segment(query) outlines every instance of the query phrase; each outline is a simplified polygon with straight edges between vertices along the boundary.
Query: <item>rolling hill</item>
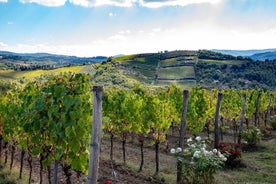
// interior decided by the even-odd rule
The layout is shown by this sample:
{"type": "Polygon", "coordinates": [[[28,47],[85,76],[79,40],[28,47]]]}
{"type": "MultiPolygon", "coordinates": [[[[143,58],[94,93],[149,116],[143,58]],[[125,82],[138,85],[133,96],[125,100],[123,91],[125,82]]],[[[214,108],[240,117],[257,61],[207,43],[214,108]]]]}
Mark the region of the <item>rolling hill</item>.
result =
{"type": "Polygon", "coordinates": [[[274,52],[270,52],[258,53],[250,56],[250,58],[251,58],[255,60],[265,61],[266,60],[276,60],[276,51],[272,51],[274,52]]]}
{"type": "Polygon", "coordinates": [[[271,89],[276,90],[276,68],[275,61],[268,61],[262,62],[254,61],[250,58],[238,57],[223,54],[206,50],[201,50],[199,51],[178,51],[131,55],[114,58],[112,61],[116,63],[124,75],[137,80],[142,81],[148,84],[161,86],[175,84],[183,88],[189,89],[191,87],[197,85],[207,88],[219,88],[223,89],[228,87],[232,88],[249,89],[254,88],[271,89]]]}
{"type": "Polygon", "coordinates": [[[91,63],[96,63],[104,61],[108,58],[104,56],[88,57],[79,57],[73,56],[59,55],[44,53],[16,53],[4,51],[0,51],[0,63],[4,63],[8,65],[23,65],[27,67],[33,67],[38,65],[42,66],[43,64],[44,66],[49,65],[57,67],[59,67],[71,65],[77,65],[91,63]]]}
{"type": "MultiPolygon", "coordinates": [[[[232,56],[206,50],[192,51],[184,51],[179,50],[170,52],[148,53],[126,55],[109,58],[95,64],[81,64],[75,67],[61,67],[60,69],[48,68],[41,70],[27,70],[23,71],[3,69],[0,73],[0,80],[18,80],[34,78],[40,75],[57,74],[60,72],[82,72],[90,74],[92,83],[97,85],[110,86],[122,86],[129,89],[135,85],[164,86],[175,84],[185,89],[188,89],[196,85],[206,88],[234,88],[247,89],[251,88],[276,89],[276,68],[275,61],[270,61],[258,62],[248,58],[232,56]]],[[[0,60],[0,68],[5,67],[7,63],[2,63],[5,58],[0,60]]],[[[26,63],[22,62],[17,64],[25,65],[26,63]]],[[[53,59],[56,63],[59,59],[53,59]]],[[[68,65],[72,65],[69,61],[68,65]]]]}
{"type": "Polygon", "coordinates": [[[276,49],[264,49],[256,50],[258,49],[252,50],[223,50],[217,49],[213,49],[210,51],[218,52],[224,54],[226,54],[234,56],[240,56],[247,57],[251,56],[255,54],[265,53],[268,52],[272,52],[276,51],[276,49]]]}
{"type": "Polygon", "coordinates": [[[271,49],[253,50],[225,50],[213,49],[212,51],[224,54],[226,54],[234,56],[239,56],[246,57],[250,58],[254,60],[258,60],[262,61],[267,60],[275,60],[276,58],[276,49],[271,49]]]}
{"type": "Polygon", "coordinates": [[[170,52],[162,52],[158,53],[142,54],[127,56],[118,57],[113,60],[120,64],[120,69],[127,75],[138,80],[143,79],[143,81],[149,84],[153,84],[159,86],[170,85],[173,83],[178,85],[184,88],[190,88],[196,84],[195,76],[194,67],[197,61],[197,52],[193,51],[174,51],[170,52]]]}

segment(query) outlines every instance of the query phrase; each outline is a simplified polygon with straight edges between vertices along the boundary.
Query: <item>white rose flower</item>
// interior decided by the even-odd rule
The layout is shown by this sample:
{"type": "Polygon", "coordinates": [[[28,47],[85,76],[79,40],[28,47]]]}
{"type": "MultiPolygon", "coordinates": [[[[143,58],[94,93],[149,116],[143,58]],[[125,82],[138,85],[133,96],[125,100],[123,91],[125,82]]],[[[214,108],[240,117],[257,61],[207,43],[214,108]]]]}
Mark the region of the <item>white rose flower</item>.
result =
{"type": "Polygon", "coordinates": [[[190,139],[187,139],[187,143],[192,142],[192,138],[188,138],[190,139]]]}
{"type": "Polygon", "coordinates": [[[207,155],[213,155],[213,152],[211,151],[205,151],[204,154],[207,155]]]}
{"type": "Polygon", "coordinates": [[[213,149],[213,153],[217,153],[218,152],[217,149],[213,149]]]}
{"type": "Polygon", "coordinates": [[[176,150],[176,153],[182,152],[182,148],[178,147],[176,150]]]}
{"type": "Polygon", "coordinates": [[[171,154],[175,154],[176,152],[176,151],[173,147],[170,151],[171,154]]]}
{"type": "Polygon", "coordinates": [[[195,151],[193,155],[193,157],[198,158],[199,158],[200,151],[195,151]]]}
{"type": "Polygon", "coordinates": [[[184,149],[185,154],[186,153],[189,152],[189,149],[184,149]]]}
{"type": "Polygon", "coordinates": [[[198,136],[194,139],[199,142],[201,141],[201,137],[199,136],[198,136]]]}
{"type": "Polygon", "coordinates": [[[221,159],[222,158],[225,156],[219,152],[218,151],[218,155],[221,159]]]}

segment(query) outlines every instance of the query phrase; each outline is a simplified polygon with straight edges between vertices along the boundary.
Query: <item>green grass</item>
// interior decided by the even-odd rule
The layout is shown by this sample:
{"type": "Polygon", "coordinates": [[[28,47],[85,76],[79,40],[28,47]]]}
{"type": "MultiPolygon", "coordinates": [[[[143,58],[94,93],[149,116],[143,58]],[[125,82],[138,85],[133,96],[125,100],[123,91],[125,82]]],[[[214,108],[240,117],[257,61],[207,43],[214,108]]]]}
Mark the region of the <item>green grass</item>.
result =
{"type": "Polygon", "coordinates": [[[173,67],[165,68],[161,68],[158,73],[158,78],[162,78],[177,79],[188,77],[195,77],[194,68],[193,66],[183,66],[179,67],[173,67]]]}
{"type": "MultiPolygon", "coordinates": [[[[155,78],[156,72],[156,68],[159,66],[163,66],[178,65],[185,64],[185,59],[189,59],[197,56],[194,56],[195,52],[189,51],[172,51],[174,52],[162,53],[163,54],[157,53],[139,54],[122,56],[114,58],[113,61],[117,62],[126,67],[122,70],[130,71],[134,72],[127,72],[129,77],[134,78],[137,80],[148,83],[152,83],[155,78]]],[[[160,68],[158,72],[158,77],[163,78],[178,79],[188,77],[195,77],[194,68],[193,66],[178,66],[180,67],[164,68],[160,68]]],[[[191,83],[186,83],[181,82],[180,85],[186,87],[193,86],[195,82],[191,83]]],[[[166,81],[164,85],[171,85],[166,81]]],[[[158,84],[159,85],[163,85],[163,82],[158,84]]]]}
{"type": "Polygon", "coordinates": [[[197,54],[197,52],[196,51],[184,50],[175,50],[177,51],[164,52],[162,55],[162,57],[167,58],[179,57],[183,57],[196,56],[197,54]]]}
{"type": "Polygon", "coordinates": [[[231,60],[217,60],[203,59],[199,59],[198,62],[204,62],[212,64],[219,64],[224,65],[222,64],[233,65],[239,65],[243,63],[243,61],[231,60]]]}
{"type": "Polygon", "coordinates": [[[0,78],[7,79],[13,79],[13,72],[15,71],[9,70],[0,70],[0,78]]]}
{"type": "Polygon", "coordinates": [[[131,60],[137,55],[134,54],[132,55],[126,55],[113,58],[114,61],[119,62],[124,61],[131,60]]]}
{"type": "Polygon", "coordinates": [[[190,89],[194,86],[196,85],[196,81],[194,80],[185,80],[181,81],[169,80],[164,81],[166,80],[162,81],[158,81],[157,84],[157,85],[164,86],[169,86],[173,84],[174,84],[179,87],[183,89],[190,89]]]}
{"type": "Polygon", "coordinates": [[[162,60],[159,62],[159,66],[166,66],[177,65],[181,65],[186,64],[193,61],[189,60],[186,60],[186,58],[192,58],[190,57],[180,57],[178,58],[173,58],[162,60]]]}
{"type": "Polygon", "coordinates": [[[71,67],[65,67],[59,68],[52,70],[43,70],[25,71],[20,71],[4,70],[0,71],[0,78],[11,79],[21,79],[23,78],[32,79],[39,76],[44,75],[56,75],[60,73],[70,72],[74,72],[77,73],[81,71],[84,66],[73,66],[71,67]]]}
{"type": "Polygon", "coordinates": [[[114,58],[114,61],[119,63],[127,67],[127,70],[132,70],[146,77],[150,80],[154,80],[153,79],[155,75],[155,71],[159,61],[158,55],[156,54],[141,54],[139,55],[130,55],[114,58]]]}
{"type": "Polygon", "coordinates": [[[22,179],[19,179],[19,168],[15,167],[11,170],[13,171],[11,173],[7,167],[2,167],[4,168],[0,168],[0,184],[24,184],[28,183],[28,179],[26,174],[23,173],[22,175],[22,179]]]}
{"type": "Polygon", "coordinates": [[[270,140],[261,142],[258,147],[254,150],[243,153],[242,157],[243,161],[247,166],[246,168],[232,169],[226,169],[218,173],[217,176],[218,183],[233,184],[245,183],[252,184],[272,184],[276,183],[276,154],[275,156],[276,150],[276,138],[270,140]]]}

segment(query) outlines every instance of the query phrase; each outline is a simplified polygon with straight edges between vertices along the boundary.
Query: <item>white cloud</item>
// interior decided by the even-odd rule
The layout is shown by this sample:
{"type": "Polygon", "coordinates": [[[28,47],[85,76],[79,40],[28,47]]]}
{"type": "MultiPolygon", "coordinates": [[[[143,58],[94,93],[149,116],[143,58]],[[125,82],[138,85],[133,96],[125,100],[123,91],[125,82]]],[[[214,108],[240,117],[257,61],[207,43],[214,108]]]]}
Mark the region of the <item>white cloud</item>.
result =
{"type": "Polygon", "coordinates": [[[0,0],[0,3],[7,3],[9,1],[7,0],[0,0]]]}
{"type": "Polygon", "coordinates": [[[125,7],[129,7],[133,6],[133,4],[138,0],[69,0],[70,3],[77,5],[88,7],[102,6],[107,5],[112,6],[125,7]]]}
{"type": "Polygon", "coordinates": [[[135,4],[139,4],[138,5],[150,8],[157,8],[165,6],[186,6],[192,4],[197,4],[206,3],[215,4],[220,2],[224,0],[69,0],[69,2],[76,5],[88,7],[103,6],[105,5],[123,7],[131,7],[135,5],[135,4]]]}
{"type": "Polygon", "coordinates": [[[193,4],[198,4],[205,3],[216,4],[221,2],[224,0],[162,0],[139,0],[139,2],[142,6],[150,8],[159,8],[165,6],[185,6],[193,4]]]}
{"type": "Polygon", "coordinates": [[[33,3],[40,4],[40,5],[52,7],[63,6],[67,0],[20,0],[21,3],[33,3]]]}
{"type": "Polygon", "coordinates": [[[90,6],[91,2],[92,1],[86,0],[69,0],[70,3],[81,6],[88,7],[90,6]]]}
{"type": "MultiPolygon", "coordinates": [[[[69,2],[75,5],[87,7],[92,7],[103,6],[107,5],[110,6],[127,7],[131,7],[135,5],[135,4],[139,4],[141,6],[151,8],[157,8],[165,6],[186,6],[192,4],[197,4],[206,3],[215,4],[220,2],[224,0],[69,0],[69,2]]],[[[52,6],[56,7],[59,6],[63,6],[67,0],[20,0],[21,3],[36,3],[42,5],[51,7],[52,6]]],[[[0,2],[8,2],[8,0],[0,0],[0,2]]]]}
{"type": "Polygon", "coordinates": [[[123,30],[121,31],[117,32],[120,34],[130,34],[132,32],[129,30],[123,30]]]}
{"type": "Polygon", "coordinates": [[[2,49],[8,46],[8,45],[2,42],[0,42],[0,49],[2,49]]]}
{"type": "Polygon", "coordinates": [[[119,42],[128,40],[127,39],[127,37],[123,35],[118,34],[116,35],[110,36],[108,39],[108,40],[113,41],[118,41],[119,42]]]}
{"type": "Polygon", "coordinates": [[[275,33],[276,27],[262,31],[253,31],[249,32],[246,30],[241,30],[234,27],[227,29],[222,26],[211,24],[197,24],[193,26],[173,27],[163,28],[156,27],[140,29],[127,29],[112,33],[108,36],[104,36],[86,40],[82,42],[70,40],[71,41],[60,43],[39,43],[34,44],[28,43],[13,45],[8,45],[0,41],[0,49],[16,52],[28,52],[32,53],[39,52],[46,52],[56,54],[74,55],[87,57],[101,55],[110,56],[120,54],[132,54],[139,53],[156,52],[164,50],[179,50],[218,49],[256,49],[275,48],[276,38],[275,33]]]}
{"type": "Polygon", "coordinates": [[[118,15],[116,14],[111,12],[107,15],[109,15],[109,17],[113,17],[118,15]]]}

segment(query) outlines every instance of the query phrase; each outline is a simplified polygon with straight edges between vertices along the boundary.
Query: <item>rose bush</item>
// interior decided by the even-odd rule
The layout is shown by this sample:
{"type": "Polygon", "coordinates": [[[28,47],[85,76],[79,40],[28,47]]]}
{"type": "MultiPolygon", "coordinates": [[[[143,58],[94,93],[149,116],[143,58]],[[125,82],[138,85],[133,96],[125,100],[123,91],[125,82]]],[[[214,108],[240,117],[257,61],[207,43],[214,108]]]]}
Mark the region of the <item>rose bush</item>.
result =
{"type": "Polygon", "coordinates": [[[257,128],[253,126],[254,127],[250,127],[247,129],[243,130],[241,135],[243,140],[246,141],[244,142],[250,146],[254,146],[261,141],[262,137],[261,131],[257,128]]]}
{"type": "Polygon", "coordinates": [[[218,148],[221,152],[223,155],[227,157],[227,161],[225,163],[226,166],[232,167],[236,167],[240,166],[241,162],[241,158],[242,156],[240,148],[240,144],[230,143],[220,143],[218,146],[218,148]]]}
{"type": "Polygon", "coordinates": [[[194,139],[190,138],[187,141],[188,148],[183,150],[180,148],[174,149],[173,147],[170,152],[176,157],[177,161],[181,162],[183,167],[182,168],[182,179],[181,183],[190,183],[205,184],[209,184],[214,183],[214,175],[217,171],[224,163],[227,159],[219,150],[215,149],[208,151],[205,142],[199,136],[194,139]]]}

